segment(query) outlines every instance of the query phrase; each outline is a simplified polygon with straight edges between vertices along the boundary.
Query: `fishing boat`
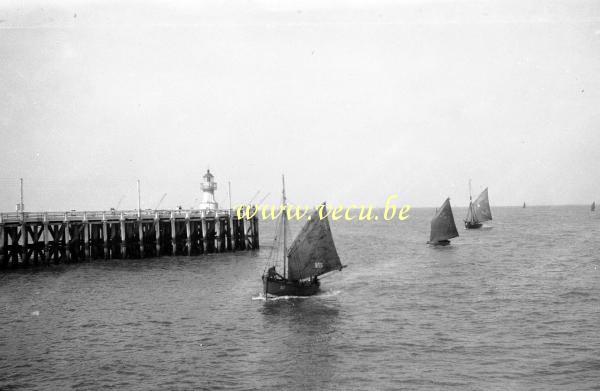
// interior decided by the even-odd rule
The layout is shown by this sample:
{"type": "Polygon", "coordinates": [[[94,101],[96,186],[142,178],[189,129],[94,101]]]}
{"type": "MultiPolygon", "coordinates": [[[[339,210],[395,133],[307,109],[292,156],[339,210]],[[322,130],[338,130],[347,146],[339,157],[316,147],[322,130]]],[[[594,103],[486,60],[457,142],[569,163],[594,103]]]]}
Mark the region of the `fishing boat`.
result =
{"type": "Polygon", "coordinates": [[[488,194],[488,187],[478,196],[474,202],[472,201],[471,190],[471,181],[469,181],[469,191],[470,201],[468,210],[467,215],[464,221],[465,227],[467,229],[476,229],[481,227],[483,222],[487,221],[492,220],[491,210],[490,208],[488,194]]]}
{"type": "Polygon", "coordinates": [[[325,202],[311,214],[303,227],[288,249],[287,243],[288,231],[288,221],[284,178],[282,177],[283,188],[282,193],[282,212],[277,223],[275,242],[270,260],[270,265],[262,277],[265,299],[270,295],[281,296],[308,296],[316,294],[319,290],[320,284],[318,277],[330,272],[342,269],[346,265],[342,265],[334,243],[330,227],[325,202]],[[277,272],[277,267],[280,261],[282,262],[282,273],[277,272]]]}
{"type": "Polygon", "coordinates": [[[595,201],[593,201],[590,208],[592,212],[594,212],[596,207],[595,201]]]}
{"type": "Polygon", "coordinates": [[[445,246],[450,244],[450,239],[454,238],[459,236],[455,223],[450,203],[450,199],[448,197],[444,202],[431,221],[431,225],[430,240],[426,243],[436,246],[445,246]]]}

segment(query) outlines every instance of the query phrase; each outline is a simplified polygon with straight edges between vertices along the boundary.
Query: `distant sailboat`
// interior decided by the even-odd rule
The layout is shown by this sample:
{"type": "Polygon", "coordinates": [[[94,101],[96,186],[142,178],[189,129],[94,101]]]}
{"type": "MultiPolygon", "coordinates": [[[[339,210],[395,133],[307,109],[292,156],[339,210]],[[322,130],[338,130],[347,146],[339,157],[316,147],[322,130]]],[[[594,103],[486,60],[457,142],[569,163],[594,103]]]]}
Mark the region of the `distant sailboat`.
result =
{"type": "MultiPolygon", "coordinates": [[[[282,195],[283,199],[283,211],[280,218],[276,235],[275,253],[279,255],[279,246],[282,246],[283,275],[277,273],[275,265],[270,266],[267,271],[262,277],[265,299],[268,295],[285,296],[309,296],[318,292],[320,283],[317,277],[331,271],[340,270],[345,266],[341,264],[332,236],[328,218],[321,219],[318,209],[313,212],[288,250],[287,244],[288,226],[284,177],[282,177],[283,187],[282,195]],[[283,240],[279,244],[279,236],[280,232],[283,240]]],[[[322,215],[327,216],[326,205],[322,204],[322,215]]],[[[279,260],[276,254],[273,264],[279,260]]]]}
{"type": "Polygon", "coordinates": [[[430,240],[426,243],[433,245],[440,245],[445,246],[450,244],[450,239],[454,238],[459,236],[455,223],[450,203],[450,199],[447,198],[439,210],[431,221],[431,225],[430,240]]]}
{"type": "Polygon", "coordinates": [[[526,204],[524,201],[522,208],[526,208],[526,204]]]}
{"type": "Polygon", "coordinates": [[[470,200],[468,212],[466,217],[464,221],[466,229],[473,229],[480,228],[483,222],[487,221],[492,220],[492,216],[490,207],[489,203],[488,192],[488,187],[476,198],[475,202],[472,202],[471,191],[471,181],[469,181],[469,190],[470,200]]]}
{"type": "Polygon", "coordinates": [[[596,207],[595,201],[593,201],[591,205],[591,208],[590,208],[592,212],[594,212],[596,207]]]}

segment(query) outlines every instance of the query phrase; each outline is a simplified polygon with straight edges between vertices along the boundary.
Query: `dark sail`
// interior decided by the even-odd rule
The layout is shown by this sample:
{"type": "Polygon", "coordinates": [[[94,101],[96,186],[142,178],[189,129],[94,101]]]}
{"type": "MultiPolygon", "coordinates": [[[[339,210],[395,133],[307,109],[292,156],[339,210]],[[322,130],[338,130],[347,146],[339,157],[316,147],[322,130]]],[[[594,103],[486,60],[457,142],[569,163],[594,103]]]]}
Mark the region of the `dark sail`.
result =
{"type": "MultiPolygon", "coordinates": [[[[320,275],[333,270],[341,270],[342,266],[340,259],[336,250],[328,220],[327,218],[321,219],[317,209],[310,217],[290,247],[288,254],[288,271],[287,278],[293,281],[320,275]]],[[[323,207],[323,216],[327,215],[326,207],[323,207]]]]}
{"type": "Polygon", "coordinates": [[[596,206],[595,201],[591,204],[591,210],[592,212],[595,211],[596,206]]]}
{"type": "Polygon", "coordinates": [[[486,188],[477,198],[473,203],[473,212],[475,219],[479,222],[483,222],[487,221],[492,220],[492,216],[488,196],[488,188],[486,188]]]}
{"type": "Polygon", "coordinates": [[[430,242],[437,242],[450,239],[459,236],[457,230],[454,220],[449,198],[447,198],[431,222],[430,242]]]}

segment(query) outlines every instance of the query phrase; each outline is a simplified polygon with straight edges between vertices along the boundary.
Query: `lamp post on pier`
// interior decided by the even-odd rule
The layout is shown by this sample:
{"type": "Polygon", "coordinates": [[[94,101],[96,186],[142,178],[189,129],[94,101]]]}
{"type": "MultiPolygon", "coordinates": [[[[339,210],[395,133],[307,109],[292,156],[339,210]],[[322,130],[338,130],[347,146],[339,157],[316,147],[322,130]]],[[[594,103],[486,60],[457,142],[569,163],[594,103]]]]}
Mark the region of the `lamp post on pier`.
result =
{"type": "Polygon", "coordinates": [[[20,178],[20,201],[18,211],[20,212],[20,216],[23,221],[24,221],[24,212],[23,193],[23,178],[20,178]]]}
{"type": "Polygon", "coordinates": [[[138,218],[142,217],[141,216],[141,200],[140,185],[140,181],[138,178],[137,182],[138,200],[138,218]]]}

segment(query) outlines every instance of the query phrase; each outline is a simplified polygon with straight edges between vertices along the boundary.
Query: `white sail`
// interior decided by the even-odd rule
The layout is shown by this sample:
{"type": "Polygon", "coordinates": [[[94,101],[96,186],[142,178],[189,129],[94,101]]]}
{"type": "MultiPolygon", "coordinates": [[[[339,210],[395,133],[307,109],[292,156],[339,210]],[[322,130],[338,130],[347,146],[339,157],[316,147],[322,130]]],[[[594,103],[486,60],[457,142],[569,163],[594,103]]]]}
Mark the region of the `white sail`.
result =
{"type": "Polygon", "coordinates": [[[469,205],[466,218],[465,217],[465,222],[476,223],[479,221],[476,219],[476,215],[473,211],[473,203],[471,202],[470,201],[469,205]]]}
{"type": "Polygon", "coordinates": [[[488,188],[486,188],[476,199],[473,203],[473,212],[474,216],[477,221],[482,222],[492,220],[492,216],[488,196],[488,188]]]}

